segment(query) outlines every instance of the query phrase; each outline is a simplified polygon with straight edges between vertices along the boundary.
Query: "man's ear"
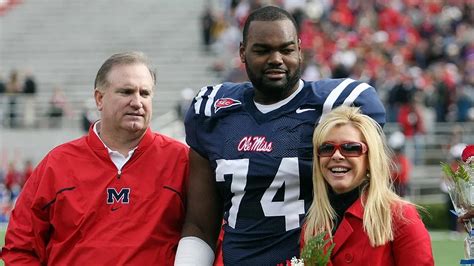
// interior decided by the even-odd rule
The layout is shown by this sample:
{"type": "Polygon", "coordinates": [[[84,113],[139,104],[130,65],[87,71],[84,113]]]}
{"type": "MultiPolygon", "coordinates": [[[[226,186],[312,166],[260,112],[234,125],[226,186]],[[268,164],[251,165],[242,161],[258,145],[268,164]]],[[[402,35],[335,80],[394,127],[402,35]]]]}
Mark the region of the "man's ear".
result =
{"type": "Polygon", "coordinates": [[[245,48],[242,42],[240,42],[239,50],[239,54],[241,62],[245,64],[246,63],[245,54],[245,48]]]}
{"type": "Polygon", "coordinates": [[[303,59],[303,54],[301,48],[301,39],[298,39],[298,45],[299,57],[300,61],[303,61],[304,57],[303,59]]]}
{"type": "Polygon", "coordinates": [[[100,111],[102,111],[103,107],[103,92],[101,92],[97,87],[94,91],[94,96],[97,108],[100,111]]]}

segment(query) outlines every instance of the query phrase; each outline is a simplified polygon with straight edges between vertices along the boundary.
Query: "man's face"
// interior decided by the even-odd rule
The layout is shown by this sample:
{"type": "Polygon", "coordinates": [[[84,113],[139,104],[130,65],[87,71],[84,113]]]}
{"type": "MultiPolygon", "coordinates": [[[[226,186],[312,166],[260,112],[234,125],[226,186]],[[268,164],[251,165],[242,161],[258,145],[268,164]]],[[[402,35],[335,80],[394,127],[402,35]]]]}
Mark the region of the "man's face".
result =
{"type": "Polygon", "coordinates": [[[256,101],[264,103],[271,103],[276,102],[286,97],[296,90],[300,74],[301,55],[299,42],[296,30],[294,26],[290,20],[279,20],[277,21],[252,21],[249,27],[246,45],[241,44],[240,49],[240,55],[241,61],[245,64],[248,76],[256,90],[256,101]]]}
{"type": "Polygon", "coordinates": [[[101,113],[101,130],[112,130],[117,133],[121,132],[136,133],[145,131],[149,125],[152,114],[152,102],[154,82],[152,77],[148,69],[144,64],[137,63],[135,64],[114,65],[106,77],[109,84],[107,88],[96,89],[95,94],[96,103],[98,108],[101,113]]]}

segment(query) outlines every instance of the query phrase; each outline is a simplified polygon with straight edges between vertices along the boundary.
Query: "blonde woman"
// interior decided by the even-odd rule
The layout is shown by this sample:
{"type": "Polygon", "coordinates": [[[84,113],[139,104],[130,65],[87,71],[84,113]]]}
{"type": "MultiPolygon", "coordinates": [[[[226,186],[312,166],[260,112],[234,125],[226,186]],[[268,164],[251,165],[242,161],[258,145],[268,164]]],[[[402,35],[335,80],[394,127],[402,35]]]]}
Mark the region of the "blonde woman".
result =
{"type": "Polygon", "coordinates": [[[313,138],[314,150],[313,181],[314,199],[307,216],[302,234],[303,241],[308,241],[312,236],[325,231],[335,245],[330,258],[330,264],[341,265],[348,263],[355,265],[434,265],[429,234],[420,218],[414,205],[402,199],[392,191],[390,183],[390,155],[382,129],[377,123],[354,107],[338,107],[322,120],[315,130],[313,138]]]}

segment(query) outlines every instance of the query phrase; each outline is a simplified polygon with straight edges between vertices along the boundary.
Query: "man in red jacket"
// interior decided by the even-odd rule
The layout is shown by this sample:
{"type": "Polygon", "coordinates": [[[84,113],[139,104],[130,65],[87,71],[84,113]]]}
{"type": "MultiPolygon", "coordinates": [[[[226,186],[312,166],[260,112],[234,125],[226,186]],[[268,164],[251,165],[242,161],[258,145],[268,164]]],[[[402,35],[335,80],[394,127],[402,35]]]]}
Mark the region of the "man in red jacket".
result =
{"type": "Polygon", "coordinates": [[[26,183],[13,211],[6,234],[5,245],[2,250],[2,259],[9,265],[169,265],[173,263],[184,217],[184,194],[188,172],[188,149],[184,144],[159,134],[151,132],[149,125],[152,113],[152,101],[155,84],[155,75],[142,53],[131,52],[113,55],[105,61],[96,76],[94,96],[101,118],[90,127],[88,135],[55,148],[42,160],[26,183]]]}

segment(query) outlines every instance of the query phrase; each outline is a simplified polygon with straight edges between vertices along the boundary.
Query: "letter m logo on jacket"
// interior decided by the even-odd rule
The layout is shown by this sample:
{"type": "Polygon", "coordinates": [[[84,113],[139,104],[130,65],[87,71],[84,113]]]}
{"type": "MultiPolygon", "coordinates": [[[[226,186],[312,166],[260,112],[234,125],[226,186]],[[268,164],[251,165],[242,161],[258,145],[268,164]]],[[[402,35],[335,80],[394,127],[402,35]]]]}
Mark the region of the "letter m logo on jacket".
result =
{"type": "Polygon", "coordinates": [[[114,204],[114,202],[125,204],[128,204],[130,199],[130,188],[122,188],[118,193],[117,190],[114,188],[107,188],[107,204],[114,204]]]}

